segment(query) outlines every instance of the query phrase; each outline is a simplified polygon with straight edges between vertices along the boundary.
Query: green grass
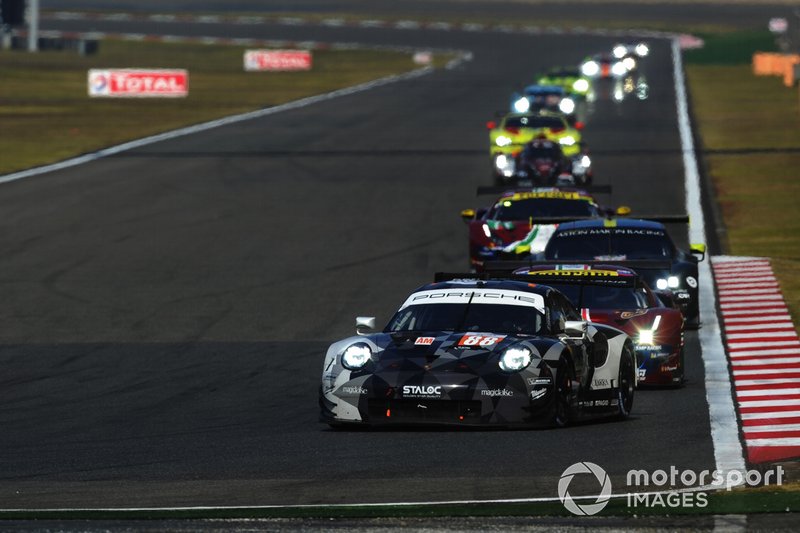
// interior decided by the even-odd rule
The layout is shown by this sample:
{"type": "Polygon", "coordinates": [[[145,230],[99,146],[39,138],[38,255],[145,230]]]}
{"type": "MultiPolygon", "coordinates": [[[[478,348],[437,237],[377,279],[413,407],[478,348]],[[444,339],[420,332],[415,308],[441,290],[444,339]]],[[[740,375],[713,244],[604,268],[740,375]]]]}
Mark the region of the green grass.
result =
{"type": "Polygon", "coordinates": [[[704,39],[705,43],[704,47],[699,49],[686,51],[684,55],[686,64],[694,65],[738,65],[750,63],[753,51],[777,51],[777,46],[774,35],[766,31],[737,31],[733,32],[724,32],[712,33],[700,32],[696,35],[704,39]]]}
{"type": "Polygon", "coordinates": [[[717,194],[728,236],[728,253],[735,255],[770,257],[795,323],[800,315],[800,219],[797,215],[800,186],[795,170],[800,166],[800,111],[798,88],[786,88],[778,77],[757,77],[752,74],[750,59],[753,51],[762,50],[770,35],[764,31],[761,36],[749,33],[744,35],[739,46],[733,46],[737,36],[725,35],[706,40],[708,48],[706,54],[687,55],[687,75],[696,121],[707,154],[705,159],[717,194]]]}
{"type": "MultiPolygon", "coordinates": [[[[313,52],[314,69],[309,72],[260,73],[244,72],[242,62],[244,47],[143,42],[103,41],[98,55],[83,57],[71,52],[42,52],[33,54],[17,51],[0,51],[0,154],[0,174],[53,162],[130,140],[200,122],[266,107],[415,69],[409,53],[359,50],[313,52]],[[87,96],[87,70],[91,68],[120,68],[124,67],[169,68],[187,68],[189,72],[189,97],[180,99],[113,99],[91,98],[87,96]]],[[[436,58],[438,65],[449,58],[436,58]]]]}

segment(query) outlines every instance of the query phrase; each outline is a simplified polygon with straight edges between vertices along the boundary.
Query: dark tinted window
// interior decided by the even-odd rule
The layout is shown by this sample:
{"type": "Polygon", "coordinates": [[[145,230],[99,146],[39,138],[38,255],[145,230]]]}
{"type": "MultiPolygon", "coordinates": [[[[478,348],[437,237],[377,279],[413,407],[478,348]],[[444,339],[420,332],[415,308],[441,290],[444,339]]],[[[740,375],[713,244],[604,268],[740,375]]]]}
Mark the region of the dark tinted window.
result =
{"type": "Polygon", "coordinates": [[[401,331],[467,331],[518,334],[538,334],[542,332],[543,316],[536,308],[516,305],[466,304],[446,304],[412,305],[397,312],[384,331],[388,332],[401,331]]]}
{"type": "Polygon", "coordinates": [[[510,117],[504,122],[504,127],[527,128],[541,128],[562,129],[566,128],[564,122],[560,119],[556,117],[543,117],[535,116],[531,117],[524,116],[520,117],[510,117]]]}
{"type": "Polygon", "coordinates": [[[598,210],[596,205],[588,201],[582,200],[556,199],[549,198],[537,198],[521,200],[500,202],[496,204],[489,216],[490,219],[505,221],[527,220],[531,217],[589,217],[598,216],[598,210]]]}

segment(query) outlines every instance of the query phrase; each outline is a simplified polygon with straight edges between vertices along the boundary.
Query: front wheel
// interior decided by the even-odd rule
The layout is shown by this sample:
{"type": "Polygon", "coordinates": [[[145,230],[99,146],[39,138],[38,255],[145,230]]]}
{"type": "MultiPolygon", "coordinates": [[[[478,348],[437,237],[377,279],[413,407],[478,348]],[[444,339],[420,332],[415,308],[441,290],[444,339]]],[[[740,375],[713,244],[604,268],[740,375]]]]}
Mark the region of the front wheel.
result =
{"type": "Polygon", "coordinates": [[[555,406],[553,421],[554,427],[566,427],[571,421],[573,416],[574,406],[574,396],[573,392],[574,372],[571,366],[567,361],[563,361],[562,365],[558,370],[557,376],[555,406]]]}
{"type": "Polygon", "coordinates": [[[633,403],[636,380],[635,371],[636,373],[635,360],[631,348],[626,345],[623,349],[621,356],[619,367],[618,390],[617,389],[618,401],[618,414],[619,418],[624,419],[629,417],[633,403]]]}

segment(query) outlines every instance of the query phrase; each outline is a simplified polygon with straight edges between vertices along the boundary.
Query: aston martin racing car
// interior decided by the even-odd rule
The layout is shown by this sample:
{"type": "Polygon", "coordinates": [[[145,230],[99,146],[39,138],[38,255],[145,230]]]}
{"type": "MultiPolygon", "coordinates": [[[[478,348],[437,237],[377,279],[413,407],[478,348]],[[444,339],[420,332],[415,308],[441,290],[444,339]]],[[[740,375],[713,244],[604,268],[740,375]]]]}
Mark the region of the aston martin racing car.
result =
{"type": "Polygon", "coordinates": [[[530,266],[516,270],[513,274],[525,276],[533,282],[547,284],[564,293],[581,312],[584,319],[593,322],[606,324],[623,330],[634,340],[637,359],[639,384],[681,386],[684,379],[684,318],[668,290],[654,292],[636,272],[628,268],[601,264],[560,265],[556,264],[530,266]]]}
{"type": "MultiPolygon", "coordinates": [[[[625,418],[630,413],[637,380],[633,344],[628,336],[616,328],[584,321],[565,296],[550,287],[518,281],[464,279],[467,274],[436,276],[443,281],[425,285],[411,293],[382,332],[353,336],[330,345],[324,360],[319,398],[321,420],[335,427],[354,425],[382,426],[395,424],[471,426],[562,426],[577,420],[614,416],[625,418]]],[[[374,326],[374,317],[357,318],[357,331],[374,326]]]]}
{"type": "MultiPolygon", "coordinates": [[[[583,220],[560,224],[549,240],[542,253],[530,256],[530,262],[539,259],[569,263],[588,261],[599,261],[626,266],[636,270],[649,286],[661,290],[670,289],[680,305],[688,324],[692,326],[699,326],[698,277],[698,261],[705,257],[705,244],[693,244],[688,252],[678,249],[667,232],[663,223],[652,220],[620,219],[583,220]]],[[[654,217],[664,221],[687,222],[689,218],[684,216],[668,217],[654,217]]]]}
{"type": "Polygon", "coordinates": [[[531,85],[524,88],[523,93],[513,93],[511,100],[510,112],[525,113],[533,111],[551,111],[564,113],[566,115],[573,115],[576,110],[576,101],[562,86],[556,85],[531,85]]]}
{"type": "Polygon", "coordinates": [[[562,87],[566,90],[568,94],[574,95],[591,101],[592,89],[592,80],[581,72],[580,68],[576,67],[556,67],[549,70],[538,78],[537,83],[540,85],[554,85],[562,87]]]}
{"type": "Polygon", "coordinates": [[[572,220],[576,217],[601,217],[602,213],[594,198],[581,189],[537,188],[526,189],[504,192],[490,207],[476,210],[467,208],[460,213],[462,217],[468,224],[470,266],[480,272],[485,262],[495,260],[505,253],[513,252],[524,239],[527,246],[525,253],[537,253],[543,251],[547,242],[557,226],[556,217],[561,217],[565,220],[572,220]],[[546,219],[546,223],[536,223],[546,219]]]}

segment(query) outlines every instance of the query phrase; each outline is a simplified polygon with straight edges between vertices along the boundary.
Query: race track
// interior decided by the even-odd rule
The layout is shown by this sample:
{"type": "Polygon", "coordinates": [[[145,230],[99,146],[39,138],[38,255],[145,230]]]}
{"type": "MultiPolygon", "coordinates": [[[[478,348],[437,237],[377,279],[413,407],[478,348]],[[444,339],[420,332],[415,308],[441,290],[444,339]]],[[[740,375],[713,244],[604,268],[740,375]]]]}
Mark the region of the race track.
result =
{"type": "MultiPolygon", "coordinates": [[[[355,315],[375,315],[385,322],[406,293],[431,279],[436,270],[457,271],[467,267],[466,229],[458,215],[461,209],[481,205],[474,188],[489,184],[485,122],[507,105],[509,94],[548,66],[576,63],[588,54],[609,48],[615,38],[317,27],[172,24],[168,33],[443,47],[472,50],[475,58],[457,68],[387,85],[318,104],[147,146],[77,167],[0,185],[0,283],[3,289],[0,368],[0,508],[301,504],[552,497],[563,469],[578,461],[591,461],[603,466],[621,487],[628,469],[715,469],[698,334],[688,334],[688,385],[682,390],[640,391],[631,420],[538,431],[423,431],[333,432],[317,422],[317,388],[326,343],[352,333],[355,315]]],[[[636,213],[685,213],[682,158],[677,126],[670,43],[658,40],[644,70],[651,91],[648,100],[599,101],[585,132],[596,161],[596,183],[612,184],[614,193],[603,202],[632,205],[636,213]]],[[[48,29],[159,32],[148,24],[44,20],[48,29]]],[[[687,245],[686,227],[670,228],[680,245],[687,245]]]]}

